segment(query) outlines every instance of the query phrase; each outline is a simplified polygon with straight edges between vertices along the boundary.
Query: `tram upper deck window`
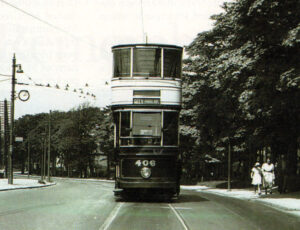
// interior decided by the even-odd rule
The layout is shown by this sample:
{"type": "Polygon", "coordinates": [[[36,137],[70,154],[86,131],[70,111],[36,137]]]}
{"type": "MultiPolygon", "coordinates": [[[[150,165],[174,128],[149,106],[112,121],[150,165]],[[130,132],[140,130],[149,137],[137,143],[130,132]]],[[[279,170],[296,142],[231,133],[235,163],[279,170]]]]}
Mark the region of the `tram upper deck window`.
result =
{"type": "Polygon", "coordinates": [[[121,49],[115,50],[113,51],[114,65],[114,72],[113,76],[116,77],[130,77],[130,65],[131,49],[129,48],[127,49],[121,49]]]}
{"type": "Polygon", "coordinates": [[[178,50],[172,49],[164,49],[164,77],[177,78],[181,78],[181,60],[182,52],[178,50]]]}
{"type": "Polygon", "coordinates": [[[137,76],[156,77],[160,77],[161,75],[161,49],[139,48],[134,48],[133,53],[133,76],[137,76]]]}

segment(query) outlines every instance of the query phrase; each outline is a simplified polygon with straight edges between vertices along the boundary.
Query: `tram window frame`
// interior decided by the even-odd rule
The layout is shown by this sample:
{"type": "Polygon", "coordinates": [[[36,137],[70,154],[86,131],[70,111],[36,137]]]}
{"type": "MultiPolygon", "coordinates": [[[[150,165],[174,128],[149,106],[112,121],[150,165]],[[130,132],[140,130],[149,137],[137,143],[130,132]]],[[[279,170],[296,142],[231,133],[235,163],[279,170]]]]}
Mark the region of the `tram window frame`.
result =
{"type": "Polygon", "coordinates": [[[176,49],[172,49],[164,48],[163,51],[163,61],[164,59],[163,66],[163,77],[166,78],[181,78],[182,70],[181,72],[182,66],[182,51],[180,51],[176,49]]]}
{"type": "Polygon", "coordinates": [[[151,78],[182,79],[182,50],[174,48],[164,47],[140,46],[142,47],[130,47],[115,49],[113,51],[113,78],[133,78],[140,77],[151,78]],[[153,57],[158,56],[158,58],[143,60],[150,63],[150,65],[146,65],[143,63],[138,65],[139,56],[138,52],[146,52],[154,52],[155,50],[155,55],[150,55],[147,57],[153,57]],[[137,68],[145,68],[145,66],[151,66],[151,62],[155,61],[155,63],[153,71],[144,71],[145,73],[139,71],[137,68]],[[124,73],[123,69],[127,70],[124,73]],[[121,55],[125,55],[125,57],[121,55]]]}
{"type": "Polygon", "coordinates": [[[120,113],[120,137],[126,137],[130,136],[131,128],[131,116],[130,111],[125,111],[120,113]]]}
{"type": "Polygon", "coordinates": [[[178,137],[179,133],[179,113],[175,111],[164,111],[163,122],[163,146],[177,146],[179,143],[178,137]]]}
{"type": "Polygon", "coordinates": [[[161,133],[162,128],[161,121],[161,112],[133,112],[132,115],[133,116],[132,121],[132,136],[146,136],[157,137],[161,137],[162,131],[161,133]],[[152,123],[147,123],[147,118],[150,122],[149,118],[151,118],[152,123]],[[138,125],[142,127],[138,129],[138,125]],[[152,133],[150,135],[150,129],[152,133]],[[142,131],[144,132],[146,133],[142,133],[142,131]],[[147,113],[148,117],[146,115],[147,113]],[[150,116],[153,115],[152,117],[150,116]]]}
{"type": "Polygon", "coordinates": [[[179,111],[119,111],[119,127],[117,127],[117,132],[119,132],[119,136],[118,145],[123,146],[157,146],[164,147],[171,146],[175,147],[179,145],[179,138],[178,140],[179,132],[179,111]],[[137,133],[140,131],[136,128],[136,117],[142,114],[157,114],[157,120],[156,125],[157,129],[157,133],[151,134],[146,132],[142,134],[137,133]]]}
{"type": "Polygon", "coordinates": [[[143,48],[137,47],[139,48],[133,48],[133,57],[131,61],[133,66],[132,77],[156,77],[160,78],[161,76],[161,71],[162,67],[161,64],[162,54],[162,50],[161,48],[145,47],[141,47],[143,48]]]}
{"type": "MultiPolygon", "coordinates": [[[[149,112],[140,112],[134,111],[132,114],[132,136],[134,145],[141,146],[161,146],[162,132],[162,126],[161,122],[162,118],[162,113],[161,111],[149,112]],[[144,131],[146,133],[142,134],[140,133],[141,129],[138,129],[136,125],[138,116],[142,114],[144,115],[147,114],[151,114],[156,115],[156,121],[157,122],[149,124],[152,125],[145,128],[144,131]],[[150,130],[148,129],[147,128],[151,128],[151,133],[150,135],[150,130]],[[156,128],[156,131],[155,129],[154,131],[152,127],[156,128]]],[[[141,123],[145,125],[145,121],[141,123]]],[[[143,119],[146,116],[142,116],[143,119]]]]}
{"type": "Polygon", "coordinates": [[[115,148],[117,146],[119,146],[120,141],[119,143],[120,129],[120,112],[115,112],[113,113],[114,127],[114,131],[115,135],[113,136],[115,136],[114,140],[114,144],[115,148]]]}
{"type": "Polygon", "coordinates": [[[123,49],[117,49],[113,51],[113,77],[116,78],[120,78],[131,77],[131,64],[132,60],[131,55],[131,48],[125,48],[123,49]]]}

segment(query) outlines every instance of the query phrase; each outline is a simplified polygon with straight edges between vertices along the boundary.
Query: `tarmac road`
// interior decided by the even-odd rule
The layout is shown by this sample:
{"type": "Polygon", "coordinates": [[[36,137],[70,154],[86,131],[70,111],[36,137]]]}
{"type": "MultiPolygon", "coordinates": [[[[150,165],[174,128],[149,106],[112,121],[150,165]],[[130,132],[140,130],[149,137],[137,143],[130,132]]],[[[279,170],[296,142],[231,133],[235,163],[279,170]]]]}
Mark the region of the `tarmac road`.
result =
{"type": "Polygon", "coordinates": [[[116,230],[120,229],[125,230],[155,230],[170,229],[174,230],[193,229],[197,230],[222,229],[300,229],[300,218],[279,211],[252,201],[246,201],[204,193],[189,191],[183,191],[178,200],[171,202],[165,202],[150,200],[115,201],[112,191],[114,183],[66,179],[57,179],[57,185],[49,187],[0,192],[0,230],[18,230],[61,229],[116,230]]]}

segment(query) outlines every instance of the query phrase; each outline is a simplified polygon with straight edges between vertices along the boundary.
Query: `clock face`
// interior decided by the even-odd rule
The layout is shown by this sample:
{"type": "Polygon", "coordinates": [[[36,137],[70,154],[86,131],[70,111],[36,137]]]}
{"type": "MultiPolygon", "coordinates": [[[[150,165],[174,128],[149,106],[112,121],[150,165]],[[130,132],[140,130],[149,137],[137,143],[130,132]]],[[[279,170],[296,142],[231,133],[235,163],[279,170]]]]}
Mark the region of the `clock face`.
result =
{"type": "Polygon", "coordinates": [[[30,98],[30,94],[29,94],[28,90],[21,90],[18,95],[18,98],[22,101],[26,101],[30,98]]]}

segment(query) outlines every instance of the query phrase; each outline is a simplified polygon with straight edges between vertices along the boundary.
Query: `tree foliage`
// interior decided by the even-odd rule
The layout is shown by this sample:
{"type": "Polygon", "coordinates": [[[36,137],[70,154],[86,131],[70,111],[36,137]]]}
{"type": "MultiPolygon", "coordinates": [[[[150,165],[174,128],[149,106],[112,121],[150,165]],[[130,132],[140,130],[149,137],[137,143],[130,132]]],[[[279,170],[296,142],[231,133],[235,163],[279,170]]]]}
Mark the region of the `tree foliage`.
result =
{"type": "Polygon", "coordinates": [[[247,160],[255,161],[256,150],[268,147],[272,149],[274,157],[279,154],[287,154],[292,169],[295,170],[297,143],[299,139],[299,99],[300,67],[299,62],[300,40],[300,2],[296,0],[272,0],[237,0],[223,5],[224,12],[211,17],[215,22],[212,30],[199,33],[192,43],[186,49],[188,57],[184,62],[183,96],[184,108],[182,115],[182,137],[194,140],[196,144],[193,150],[187,148],[186,153],[201,151],[196,157],[206,153],[218,154],[221,159],[230,141],[236,155],[247,160]]]}
{"type": "MultiPolygon", "coordinates": [[[[65,168],[63,171],[74,172],[78,172],[80,177],[85,177],[91,175],[94,168],[95,155],[103,154],[110,155],[113,147],[113,130],[110,121],[110,112],[109,108],[101,109],[84,104],[68,112],[63,112],[55,111],[50,114],[25,115],[16,121],[16,135],[24,137],[24,142],[18,145],[14,155],[14,161],[16,165],[21,165],[23,169],[27,161],[27,157],[28,145],[30,148],[31,161],[33,165],[40,165],[42,153],[48,148],[49,134],[49,124],[50,122],[51,146],[51,161],[54,162],[52,169],[56,168],[55,166],[57,162],[65,168]]],[[[52,174],[56,174],[53,169],[52,174]]]]}

